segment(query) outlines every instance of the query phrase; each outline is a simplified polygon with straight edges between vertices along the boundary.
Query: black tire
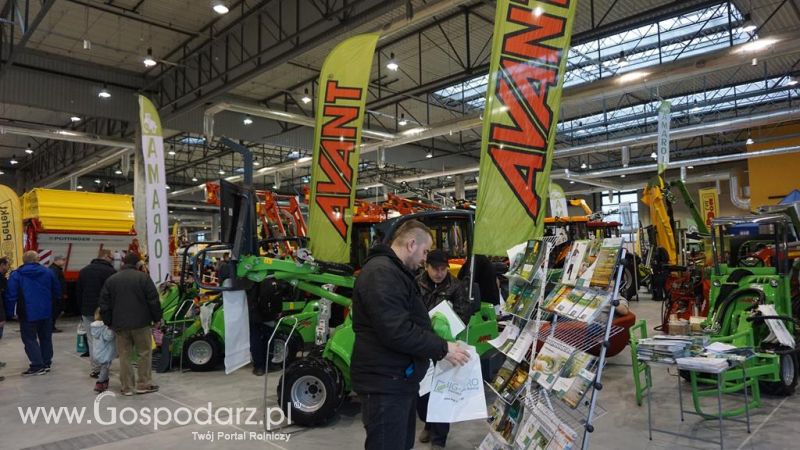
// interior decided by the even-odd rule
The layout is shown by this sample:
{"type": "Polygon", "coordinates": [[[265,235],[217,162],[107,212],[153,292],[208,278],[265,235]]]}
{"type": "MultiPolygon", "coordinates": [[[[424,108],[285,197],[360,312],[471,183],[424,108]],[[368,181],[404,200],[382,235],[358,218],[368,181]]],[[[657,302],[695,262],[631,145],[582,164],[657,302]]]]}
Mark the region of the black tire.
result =
{"type": "Polygon", "coordinates": [[[301,426],[308,427],[324,424],[334,417],[344,397],[342,380],[334,366],[325,360],[304,358],[295,362],[287,368],[277,387],[278,402],[283,397],[281,406],[288,416],[287,406],[291,408],[291,414],[292,422],[301,426]]]}
{"type": "MultiPolygon", "coordinates": [[[[269,371],[275,371],[282,370],[284,366],[284,347],[287,337],[286,333],[278,331],[273,338],[271,346],[268,353],[267,365],[269,371]]],[[[303,342],[299,336],[293,334],[286,347],[286,351],[285,355],[286,359],[285,365],[288,366],[297,359],[297,355],[303,348],[303,342]]]]}
{"type": "Polygon", "coordinates": [[[223,347],[214,335],[198,335],[190,338],[184,343],[183,354],[184,362],[192,371],[203,372],[215,370],[219,365],[223,357],[223,347]]]}
{"type": "Polygon", "coordinates": [[[798,380],[798,372],[800,368],[797,352],[787,352],[780,354],[780,366],[779,371],[780,381],[776,382],[760,382],[760,388],[762,393],[773,396],[786,397],[794,393],[798,380]]]}

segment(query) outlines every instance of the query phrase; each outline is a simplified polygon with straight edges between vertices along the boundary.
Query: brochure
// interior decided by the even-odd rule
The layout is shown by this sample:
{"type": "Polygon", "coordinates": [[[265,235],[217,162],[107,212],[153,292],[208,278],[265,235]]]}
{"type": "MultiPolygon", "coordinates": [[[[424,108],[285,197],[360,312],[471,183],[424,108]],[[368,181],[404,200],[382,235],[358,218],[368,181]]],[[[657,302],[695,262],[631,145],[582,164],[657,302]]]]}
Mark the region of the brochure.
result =
{"type": "Polygon", "coordinates": [[[585,294],[586,296],[587,290],[583,288],[575,288],[563,299],[558,302],[555,306],[554,311],[555,312],[560,315],[567,315],[576,305],[585,294]]]}
{"type": "Polygon", "coordinates": [[[598,316],[608,305],[611,298],[611,294],[605,291],[597,290],[596,294],[577,317],[578,320],[589,323],[593,322],[598,316]]]}
{"type": "Polygon", "coordinates": [[[515,369],[516,369],[517,363],[508,357],[499,370],[491,386],[499,393],[501,393],[512,376],[515,369]]]}
{"type": "Polygon", "coordinates": [[[528,448],[534,450],[546,450],[554,438],[559,426],[560,422],[557,417],[542,404],[538,402],[533,409],[533,414],[536,418],[538,425],[531,442],[528,448]]]}
{"type": "Polygon", "coordinates": [[[584,310],[592,301],[596,296],[597,292],[593,290],[588,290],[572,307],[565,315],[569,317],[577,319],[584,310]]]}
{"type": "Polygon", "coordinates": [[[562,421],[559,425],[554,437],[547,448],[547,450],[570,450],[576,447],[576,443],[578,436],[575,431],[564,423],[562,421]]]}
{"type": "Polygon", "coordinates": [[[561,283],[570,285],[574,285],[578,278],[580,268],[589,246],[589,240],[580,240],[573,242],[564,265],[564,271],[561,279],[561,283]]]}
{"type": "Polygon", "coordinates": [[[611,283],[613,275],[618,263],[618,258],[620,254],[622,245],[621,238],[610,238],[604,240],[596,261],[594,271],[591,277],[591,286],[608,287],[611,283]]]}
{"type": "Polygon", "coordinates": [[[532,379],[545,389],[550,390],[558,378],[563,368],[569,359],[575,348],[555,338],[549,337],[545,342],[540,351],[537,355],[532,367],[532,379]]]}
{"type": "Polygon", "coordinates": [[[581,264],[578,274],[578,278],[574,285],[578,286],[588,286],[593,275],[596,260],[602,246],[602,239],[593,239],[590,243],[585,256],[581,264]]]}
{"type": "MultiPolygon", "coordinates": [[[[524,360],[531,350],[534,341],[536,337],[536,330],[537,320],[529,320],[520,333],[512,348],[505,354],[510,358],[517,362],[524,360]]],[[[543,325],[543,322],[538,322],[540,327],[543,325]]]]}
{"type": "Polygon", "coordinates": [[[583,386],[582,374],[585,370],[589,375],[589,383],[593,380],[594,376],[590,369],[596,365],[596,358],[589,354],[579,350],[574,352],[567,362],[564,366],[562,371],[553,386],[552,391],[557,397],[563,400],[572,407],[575,408],[585,392],[587,385],[583,386]],[[570,401],[565,397],[570,396],[570,401]],[[575,396],[579,397],[573,401],[575,396]]]}
{"type": "Polygon", "coordinates": [[[510,403],[515,400],[524,387],[529,375],[529,366],[527,362],[523,362],[517,366],[502,392],[501,393],[501,397],[510,403]]]}
{"type": "Polygon", "coordinates": [[[566,298],[570,294],[574,287],[567,285],[556,285],[551,291],[546,298],[543,303],[542,308],[548,311],[554,311],[559,302],[566,298]]]}

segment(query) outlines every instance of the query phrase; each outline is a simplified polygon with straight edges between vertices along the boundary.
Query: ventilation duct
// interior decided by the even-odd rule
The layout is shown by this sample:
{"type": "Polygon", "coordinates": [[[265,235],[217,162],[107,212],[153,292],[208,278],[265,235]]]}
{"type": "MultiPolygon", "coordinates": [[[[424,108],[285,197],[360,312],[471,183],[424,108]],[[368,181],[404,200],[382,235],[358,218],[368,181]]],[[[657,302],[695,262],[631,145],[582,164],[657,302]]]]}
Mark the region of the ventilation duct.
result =
{"type": "Polygon", "coordinates": [[[748,211],[751,211],[750,206],[750,198],[744,198],[739,191],[744,191],[744,187],[740,190],[739,175],[732,174],[729,179],[730,187],[730,194],[731,202],[736,208],[748,211]]]}

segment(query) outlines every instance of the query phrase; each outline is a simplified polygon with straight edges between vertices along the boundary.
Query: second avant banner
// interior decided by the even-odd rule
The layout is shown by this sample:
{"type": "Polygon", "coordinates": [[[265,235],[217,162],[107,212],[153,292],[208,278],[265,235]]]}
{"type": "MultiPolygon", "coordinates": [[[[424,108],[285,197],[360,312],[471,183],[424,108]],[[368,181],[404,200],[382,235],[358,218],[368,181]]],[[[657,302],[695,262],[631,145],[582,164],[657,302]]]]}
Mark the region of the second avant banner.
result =
{"type": "Polygon", "coordinates": [[[480,173],[475,233],[474,253],[501,256],[510,248],[519,243],[542,235],[547,202],[553,151],[568,49],[577,0],[520,1],[498,0],[497,4],[492,53],[482,134],[480,173]]]}

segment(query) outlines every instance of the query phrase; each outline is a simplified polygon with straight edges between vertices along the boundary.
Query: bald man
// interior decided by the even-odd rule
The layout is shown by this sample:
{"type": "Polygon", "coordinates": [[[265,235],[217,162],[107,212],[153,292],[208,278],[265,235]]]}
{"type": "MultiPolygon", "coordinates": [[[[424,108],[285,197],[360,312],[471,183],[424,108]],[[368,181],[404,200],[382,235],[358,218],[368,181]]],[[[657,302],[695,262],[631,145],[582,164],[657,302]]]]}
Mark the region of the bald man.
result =
{"type": "Polygon", "coordinates": [[[37,251],[28,251],[23,256],[23,265],[13,272],[9,278],[6,294],[6,313],[8,317],[16,316],[19,320],[21,338],[24,344],[25,351],[30,363],[29,369],[22,373],[23,376],[43,375],[49,372],[53,357],[52,334],[52,321],[53,305],[61,295],[61,287],[54,273],[46,267],[40,265],[37,251]]]}

